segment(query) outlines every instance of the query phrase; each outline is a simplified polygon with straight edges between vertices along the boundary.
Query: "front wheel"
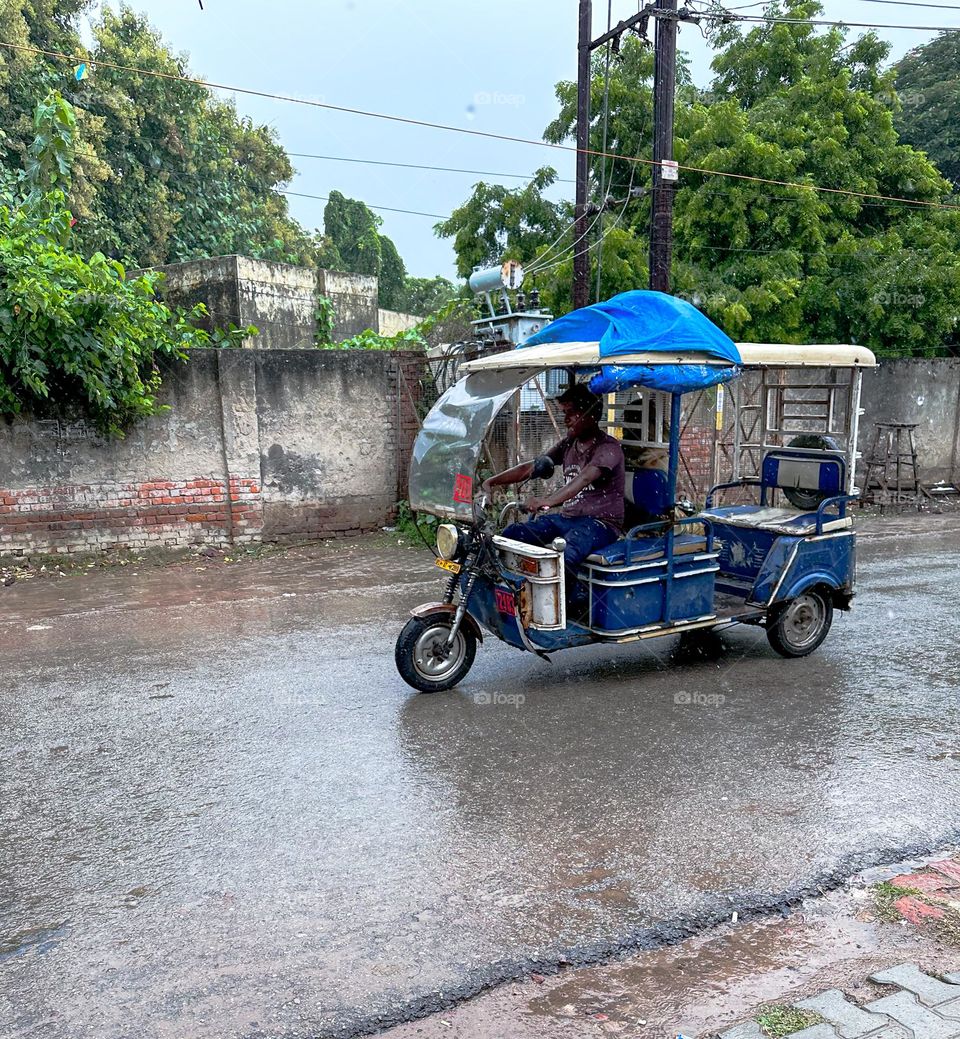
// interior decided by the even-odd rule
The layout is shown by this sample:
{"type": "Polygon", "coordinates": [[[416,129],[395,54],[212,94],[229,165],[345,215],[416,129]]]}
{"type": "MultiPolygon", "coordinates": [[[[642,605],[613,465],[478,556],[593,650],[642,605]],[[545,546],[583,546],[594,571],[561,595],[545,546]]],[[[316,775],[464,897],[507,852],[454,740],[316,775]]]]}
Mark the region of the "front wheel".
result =
{"type": "Polygon", "coordinates": [[[778,608],[767,629],[767,637],[772,648],[782,656],[790,658],[803,657],[815,651],[825,639],[831,627],[833,618],[833,600],[821,589],[810,589],[778,608]]]}
{"type": "Polygon", "coordinates": [[[396,666],[402,678],[414,688],[426,694],[450,689],[461,681],[469,671],[475,659],[477,644],[476,635],[465,625],[461,625],[451,647],[446,648],[453,619],[451,614],[422,617],[412,617],[401,631],[396,644],[395,655],[396,666]]]}

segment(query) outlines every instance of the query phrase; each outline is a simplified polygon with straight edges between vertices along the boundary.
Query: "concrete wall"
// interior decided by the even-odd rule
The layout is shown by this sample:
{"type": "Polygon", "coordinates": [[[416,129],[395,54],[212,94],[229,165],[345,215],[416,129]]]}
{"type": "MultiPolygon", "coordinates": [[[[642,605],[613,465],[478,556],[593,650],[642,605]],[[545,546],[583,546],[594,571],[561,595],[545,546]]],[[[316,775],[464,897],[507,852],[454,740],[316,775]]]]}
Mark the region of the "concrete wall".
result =
{"type": "Polygon", "coordinates": [[[367,329],[378,330],[378,279],[374,276],[351,274],[322,270],[317,272],[317,290],[332,301],[335,314],[333,339],[337,343],[367,329]]]}
{"type": "Polygon", "coordinates": [[[390,335],[410,325],[404,323],[410,316],[377,309],[378,279],[373,276],[310,269],[231,255],[152,268],[166,275],[161,294],[170,304],[189,307],[199,302],[205,303],[210,316],[207,326],[255,325],[260,333],[245,344],[250,349],[303,349],[314,345],[317,331],[316,314],[320,294],[330,299],[334,307],[333,342],[340,342],[367,329],[381,330],[380,317],[382,313],[390,335]]]}
{"type": "Polygon", "coordinates": [[[860,449],[865,456],[869,451],[874,437],[874,423],[879,421],[919,423],[914,433],[922,479],[926,484],[943,480],[950,482],[960,479],[960,358],[883,360],[879,368],[864,375],[862,405],[865,411],[861,426],[860,449]]]}
{"type": "MultiPolygon", "coordinates": [[[[187,364],[174,366],[165,373],[163,397],[171,410],[135,426],[123,441],[106,441],[83,423],[18,419],[0,425],[0,555],[79,551],[124,546],[136,548],[275,541],[353,533],[376,528],[390,520],[396,501],[407,496],[405,480],[423,394],[424,357],[419,353],[307,350],[195,350],[187,364]]],[[[865,376],[861,446],[868,450],[875,421],[919,422],[916,438],[924,481],[960,480],[960,359],[889,361],[865,376]]],[[[713,428],[694,416],[684,438],[685,480],[712,482],[706,452],[713,428]]],[[[525,416],[523,439],[531,445],[555,438],[543,415],[525,416]]],[[[508,445],[507,431],[501,431],[501,447],[508,445]]]]}
{"type": "Polygon", "coordinates": [[[411,330],[424,319],[415,315],[381,309],[378,312],[378,326],[381,335],[392,336],[404,331],[411,330]]]}
{"type": "Polygon", "coordinates": [[[181,547],[196,544],[223,545],[358,533],[378,527],[391,519],[397,499],[406,496],[405,475],[415,431],[422,355],[356,351],[195,351],[188,362],[165,373],[164,400],[171,410],[135,426],[124,440],[105,441],[84,424],[17,419],[0,425],[0,556],[53,552],[64,553],[116,547],[181,547]]]}

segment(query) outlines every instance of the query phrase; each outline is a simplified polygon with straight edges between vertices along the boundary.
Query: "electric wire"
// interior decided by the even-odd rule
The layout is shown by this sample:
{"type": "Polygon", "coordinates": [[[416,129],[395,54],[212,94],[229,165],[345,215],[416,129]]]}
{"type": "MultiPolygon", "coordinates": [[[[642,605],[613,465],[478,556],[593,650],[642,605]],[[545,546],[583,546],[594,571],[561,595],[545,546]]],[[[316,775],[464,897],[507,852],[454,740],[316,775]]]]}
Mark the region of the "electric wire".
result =
{"type": "MultiPolygon", "coordinates": [[[[444,215],[371,204],[364,202],[367,207],[374,210],[431,218],[445,221],[449,219],[449,215],[444,215]]],[[[275,189],[279,194],[323,201],[329,201],[329,196],[311,194],[285,189],[275,189]]]]}
{"type": "MultiPolygon", "coordinates": [[[[340,156],[332,156],[288,151],[287,155],[292,158],[302,158],[343,162],[366,165],[389,167],[426,171],[476,175],[486,177],[525,180],[532,180],[535,174],[520,174],[445,167],[426,164],[418,164],[340,156]]],[[[556,183],[576,183],[572,178],[563,178],[557,177],[556,183]]]]}
{"type": "MultiPolygon", "coordinates": [[[[0,41],[0,47],[37,54],[73,62],[85,60],[94,66],[192,84],[210,89],[222,90],[386,121],[545,148],[576,154],[578,150],[575,145],[567,145],[433,122],[409,117],[376,112],[286,95],[216,83],[185,76],[140,69],[96,60],[79,58],[64,53],[0,41]]],[[[960,204],[937,202],[842,189],[809,183],[795,182],[711,169],[678,163],[679,170],[730,179],[808,190],[842,196],[890,201],[924,208],[954,210],[960,209],[960,204]]],[[[657,166],[656,160],[635,156],[631,158],[614,153],[607,154],[588,148],[582,150],[588,155],[605,158],[611,157],[647,166],[657,166]]]]}
{"type": "Polygon", "coordinates": [[[709,18],[723,21],[727,20],[763,24],[788,24],[835,27],[876,29],[913,30],[929,33],[948,32],[960,32],[960,26],[935,26],[862,22],[839,20],[807,18],[792,18],[788,16],[724,14],[718,12],[703,16],[709,18]]]}
{"type": "MultiPolygon", "coordinates": [[[[588,238],[593,229],[603,216],[603,209],[602,205],[593,220],[581,235],[568,246],[563,249],[559,256],[563,257],[557,262],[562,262],[570,252],[574,251],[577,247],[584,239],[588,238]]],[[[556,264],[544,265],[545,255],[541,254],[536,260],[534,264],[531,268],[527,268],[526,273],[531,274],[537,273],[541,270],[548,269],[556,264]]],[[[575,227],[576,221],[573,221],[570,225],[563,233],[565,235],[570,228],[575,227]]]]}

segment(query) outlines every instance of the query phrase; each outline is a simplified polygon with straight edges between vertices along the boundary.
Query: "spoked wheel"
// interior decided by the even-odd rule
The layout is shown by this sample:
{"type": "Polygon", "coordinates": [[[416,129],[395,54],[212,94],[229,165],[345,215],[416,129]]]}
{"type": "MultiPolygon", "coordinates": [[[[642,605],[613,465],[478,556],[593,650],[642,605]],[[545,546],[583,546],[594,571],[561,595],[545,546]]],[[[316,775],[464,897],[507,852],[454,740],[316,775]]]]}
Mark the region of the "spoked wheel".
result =
{"type": "Polygon", "coordinates": [[[451,647],[447,648],[446,644],[450,634],[452,618],[448,615],[420,618],[415,616],[407,622],[397,641],[395,653],[396,665],[401,676],[409,685],[425,693],[439,692],[452,688],[466,676],[475,660],[477,641],[474,632],[464,625],[459,629],[451,647]]]}
{"type": "Polygon", "coordinates": [[[811,589],[778,608],[768,627],[767,636],[770,644],[774,650],[783,656],[793,658],[806,656],[818,648],[826,637],[832,624],[833,614],[833,601],[820,589],[811,589]]]}

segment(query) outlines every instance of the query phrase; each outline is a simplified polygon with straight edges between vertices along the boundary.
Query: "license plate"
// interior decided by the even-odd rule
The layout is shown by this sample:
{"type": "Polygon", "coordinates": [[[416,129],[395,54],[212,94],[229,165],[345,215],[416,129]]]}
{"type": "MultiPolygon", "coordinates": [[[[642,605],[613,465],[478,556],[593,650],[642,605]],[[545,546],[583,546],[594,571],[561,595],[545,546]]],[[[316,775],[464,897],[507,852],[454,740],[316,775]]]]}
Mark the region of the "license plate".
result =
{"type": "Polygon", "coordinates": [[[435,561],[435,565],[453,574],[459,574],[462,568],[461,565],[455,562],[438,558],[435,561]]]}

